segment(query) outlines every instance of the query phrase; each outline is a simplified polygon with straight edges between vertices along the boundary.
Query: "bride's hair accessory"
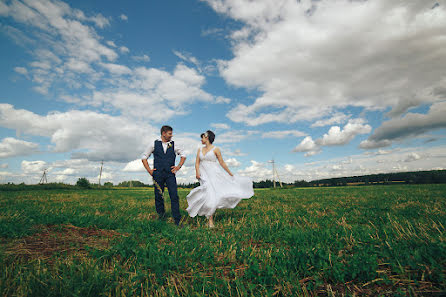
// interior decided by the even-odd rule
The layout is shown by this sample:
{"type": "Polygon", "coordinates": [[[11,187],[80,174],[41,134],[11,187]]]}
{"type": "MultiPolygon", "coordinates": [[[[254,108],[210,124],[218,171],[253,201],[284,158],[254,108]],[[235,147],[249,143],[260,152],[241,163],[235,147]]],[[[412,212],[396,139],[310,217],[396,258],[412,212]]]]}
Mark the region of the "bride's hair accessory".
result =
{"type": "Polygon", "coordinates": [[[200,137],[207,137],[210,143],[212,144],[215,138],[215,133],[210,130],[205,131],[207,132],[201,134],[200,137]]]}

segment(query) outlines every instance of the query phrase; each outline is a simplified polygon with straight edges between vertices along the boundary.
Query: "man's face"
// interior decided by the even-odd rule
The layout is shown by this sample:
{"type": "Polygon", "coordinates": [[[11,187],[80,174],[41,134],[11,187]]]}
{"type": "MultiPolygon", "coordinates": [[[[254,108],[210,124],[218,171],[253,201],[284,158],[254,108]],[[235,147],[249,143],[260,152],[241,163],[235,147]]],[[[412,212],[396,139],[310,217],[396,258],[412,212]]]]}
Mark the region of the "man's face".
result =
{"type": "Polygon", "coordinates": [[[166,131],[168,132],[163,132],[162,135],[162,137],[165,142],[169,142],[171,139],[173,135],[172,131],[166,131]]]}

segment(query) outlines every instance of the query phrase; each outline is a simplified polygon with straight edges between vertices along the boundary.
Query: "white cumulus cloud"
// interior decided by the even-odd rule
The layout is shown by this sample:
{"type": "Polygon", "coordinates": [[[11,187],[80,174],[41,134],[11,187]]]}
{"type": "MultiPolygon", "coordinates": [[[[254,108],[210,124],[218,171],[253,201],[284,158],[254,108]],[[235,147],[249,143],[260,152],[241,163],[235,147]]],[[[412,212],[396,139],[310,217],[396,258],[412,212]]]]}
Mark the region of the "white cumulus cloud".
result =
{"type": "Polygon", "coordinates": [[[251,102],[237,105],[227,115],[231,120],[251,125],[258,125],[271,122],[291,123],[299,121],[313,121],[313,127],[340,124],[347,119],[338,113],[350,106],[364,111],[391,108],[390,117],[402,115],[411,108],[444,100],[444,70],[446,66],[446,41],[443,30],[446,25],[446,5],[433,5],[435,1],[416,0],[412,1],[396,1],[378,0],[370,1],[324,0],[317,1],[267,0],[204,0],[217,12],[244,24],[231,34],[233,58],[219,61],[219,70],[224,79],[232,86],[258,90],[260,95],[251,102]]]}
{"type": "Polygon", "coordinates": [[[150,126],[129,120],[123,117],[116,117],[91,111],[85,111],[73,110],[66,112],[51,113],[45,116],[38,115],[32,112],[21,109],[15,109],[12,105],[6,104],[0,104],[0,126],[20,131],[25,134],[48,137],[52,144],[51,150],[55,152],[68,152],[72,151],[72,158],[87,159],[94,161],[109,160],[124,162],[131,160],[140,155],[148,139],[139,137],[140,135],[144,135],[149,138],[155,138],[158,133],[150,126]]]}
{"type": "Polygon", "coordinates": [[[140,56],[132,56],[132,59],[138,62],[148,62],[150,61],[150,57],[148,55],[144,54],[140,56]]]}
{"type": "MultiPolygon", "coordinates": [[[[136,159],[126,164],[126,165],[123,170],[123,171],[128,172],[146,172],[146,170],[143,165],[141,159],[136,159]]],[[[149,159],[149,164],[153,169],[153,159],[149,159]]]]}
{"type": "Polygon", "coordinates": [[[238,167],[242,164],[236,159],[234,158],[230,158],[226,160],[225,159],[225,163],[230,167],[238,167]]]}
{"type": "Polygon", "coordinates": [[[342,130],[339,126],[335,126],[331,127],[327,134],[325,134],[321,139],[317,141],[318,144],[323,146],[336,145],[343,145],[349,143],[356,135],[361,134],[365,134],[370,133],[371,129],[370,125],[364,123],[363,119],[355,119],[349,121],[342,130]]]}
{"type": "Polygon", "coordinates": [[[22,74],[23,75],[27,75],[28,73],[27,69],[23,67],[15,67],[14,70],[18,73],[22,74]]]}
{"type": "Polygon", "coordinates": [[[409,154],[408,154],[404,160],[404,162],[411,162],[416,161],[421,159],[421,158],[420,154],[416,153],[417,152],[413,152],[409,154]]]}
{"type": "Polygon", "coordinates": [[[0,143],[0,158],[7,158],[11,157],[20,156],[30,155],[38,151],[38,144],[9,137],[3,139],[0,143]]]}
{"type": "Polygon", "coordinates": [[[211,127],[216,128],[214,129],[218,129],[225,130],[230,129],[230,126],[228,124],[224,123],[211,123],[211,127]]]}
{"type": "Polygon", "coordinates": [[[286,130],[284,131],[271,131],[262,133],[262,138],[274,138],[279,139],[291,136],[292,137],[299,137],[304,136],[307,134],[298,130],[286,130]]]}
{"type": "Polygon", "coordinates": [[[43,174],[43,171],[48,168],[48,164],[44,161],[39,160],[37,161],[31,161],[23,160],[21,163],[21,167],[22,171],[26,174],[34,174],[38,173],[43,174]]]}
{"type": "Polygon", "coordinates": [[[417,136],[432,130],[446,128],[446,117],[444,116],[446,112],[446,101],[445,101],[432,104],[427,114],[413,113],[408,113],[402,117],[394,118],[384,122],[381,126],[377,128],[369,138],[361,143],[359,147],[366,149],[383,147],[391,145],[394,140],[402,140],[410,137],[417,136]]]}
{"type": "Polygon", "coordinates": [[[293,149],[294,152],[305,152],[306,157],[314,155],[321,152],[321,146],[328,146],[343,145],[347,144],[356,136],[360,134],[368,134],[371,130],[371,126],[365,123],[364,119],[351,119],[342,129],[338,126],[334,126],[329,129],[329,131],[320,138],[315,140],[313,140],[311,136],[308,136],[303,139],[300,144],[293,149]]]}
{"type": "Polygon", "coordinates": [[[313,140],[311,136],[306,136],[301,142],[293,151],[296,152],[308,152],[314,150],[316,150],[318,147],[314,141],[313,140]]]}
{"type": "Polygon", "coordinates": [[[119,54],[112,48],[116,47],[113,42],[106,43],[97,33],[94,27],[90,26],[90,22],[100,29],[110,25],[109,19],[100,14],[86,16],[82,11],[73,8],[61,1],[53,0],[20,0],[3,3],[0,17],[11,17],[14,21],[10,31],[23,35],[20,39],[28,41],[26,43],[18,42],[22,46],[32,45],[30,51],[37,60],[32,63],[33,68],[28,71],[36,84],[35,89],[41,93],[46,94],[51,86],[59,81],[77,88],[81,87],[81,83],[74,84],[79,73],[92,75],[94,80],[94,63],[106,60],[110,62],[116,60],[119,54]],[[14,27],[26,26],[32,30],[20,31],[14,27]]]}
{"type": "Polygon", "coordinates": [[[267,169],[267,164],[253,160],[251,160],[251,165],[246,167],[246,168],[239,170],[238,169],[238,174],[251,177],[254,181],[258,181],[262,180],[271,179],[272,177],[272,170],[268,168],[267,169]]]}
{"type": "Polygon", "coordinates": [[[130,52],[130,49],[129,48],[125,46],[120,46],[122,47],[119,47],[120,52],[125,54],[130,52]]]}

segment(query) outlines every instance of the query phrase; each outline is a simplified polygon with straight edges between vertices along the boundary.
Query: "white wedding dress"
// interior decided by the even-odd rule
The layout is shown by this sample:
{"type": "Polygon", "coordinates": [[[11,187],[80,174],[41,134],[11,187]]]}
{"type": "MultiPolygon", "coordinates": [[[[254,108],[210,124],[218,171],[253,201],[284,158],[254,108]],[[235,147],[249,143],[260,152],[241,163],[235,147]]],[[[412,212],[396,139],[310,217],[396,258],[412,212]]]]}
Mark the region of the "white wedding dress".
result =
{"type": "Polygon", "coordinates": [[[230,176],[220,165],[214,151],[215,147],[204,155],[201,148],[199,153],[200,163],[199,167],[200,175],[200,185],[192,190],[187,196],[188,208],[186,209],[191,217],[195,217],[196,215],[209,217],[215,213],[216,209],[229,208],[234,208],[243,199],[248,199],[254,195],[252,178],[241,176],[230,176]]]}

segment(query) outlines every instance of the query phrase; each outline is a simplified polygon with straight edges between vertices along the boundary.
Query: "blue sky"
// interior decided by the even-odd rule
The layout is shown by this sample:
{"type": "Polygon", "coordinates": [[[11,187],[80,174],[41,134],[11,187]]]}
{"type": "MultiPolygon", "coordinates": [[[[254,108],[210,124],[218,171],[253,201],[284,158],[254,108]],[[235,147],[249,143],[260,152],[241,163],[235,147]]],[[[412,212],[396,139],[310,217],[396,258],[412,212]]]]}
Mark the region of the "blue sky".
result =
{"type": "Polygon", "coordinates": [[[159,127],[166,123],[174,127],[174,140],[186,150],[188,159],[178,176],[178,182],[194,182],[194,162],[200,134],[210,128],[217,134],[215,145],[221,147],[225,159],[234,172],[259,180],[271,178],[271,159],[275,159],[281,179],[286,181],[414,170],[443,169],[446,159],[445,121],[446,103],[446,1],[371,1],[323,0],[316,1],[228,0],[134,1],[124,4],[120,1],[1,0],[0,12],[0,182],[38,182],[44,169],[48,170],[48,181],[74,183],[81,176],[97,182],[100,164],[104,160],[103,181],[118,182],[131,179],[150,182],[139,158],[150,141],[159,136],[159,127]]]}

